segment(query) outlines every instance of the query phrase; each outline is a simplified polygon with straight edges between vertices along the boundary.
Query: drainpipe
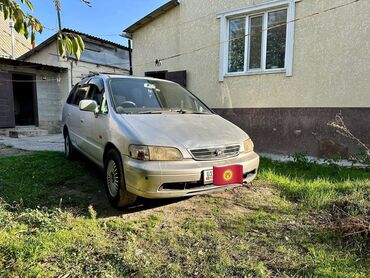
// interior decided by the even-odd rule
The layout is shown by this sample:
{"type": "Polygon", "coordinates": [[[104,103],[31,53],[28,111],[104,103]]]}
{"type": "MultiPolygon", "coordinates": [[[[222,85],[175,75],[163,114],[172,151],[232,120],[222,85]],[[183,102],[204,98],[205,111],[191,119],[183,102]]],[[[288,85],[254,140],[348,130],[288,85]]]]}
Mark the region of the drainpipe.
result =
{"type": "Polygon", "coordinates": [[[129,70],[131,77],[133,74],[132,59],[132,52],[131,39],[128,40],[129,54],[129,70]]]}
{"type": "Polygon", "coordinates": [[[129,74],[132,75],[133,75],[133,71],[132,58],[132,34],[125,32],[124,31],[121,35],[122,37],[127,39],[128,40],[129,56],[129,74]]]}
{"type": "Polygon", "coordinates": [[[15,45],[16,41],[15,43],[14,28],[14,24],[13,20],[11,20],[9,21],[9,25],[11,36],[11,59],[16,59],[15,49],[15,45]]]}

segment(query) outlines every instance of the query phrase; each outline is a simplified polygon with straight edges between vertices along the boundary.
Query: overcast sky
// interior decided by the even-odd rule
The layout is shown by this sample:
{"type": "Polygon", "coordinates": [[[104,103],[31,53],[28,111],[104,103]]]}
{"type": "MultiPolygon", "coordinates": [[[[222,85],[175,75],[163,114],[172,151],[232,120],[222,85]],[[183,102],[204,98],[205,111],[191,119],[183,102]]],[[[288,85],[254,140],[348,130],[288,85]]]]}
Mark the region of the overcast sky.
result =
{"type": "MultiPolygon", "coordinates": [[[[87,6],[79,0],[61,0],[62,10],[62,27],[73,29],[122,44],[126,44],[125,40],[119,36],[123,29],[129,26],[145,15],[167,2],[169,0],[91,0],[92,8],[87,6]]],[[[54,34],[57,29],[57,17],[53,0],[32,0],[34,7],[34,15],[41,21],[43,25],[54,30],[45,29],[41,35],[37,35],[36,40],[38,44],[50,36],[54,34]]]]}

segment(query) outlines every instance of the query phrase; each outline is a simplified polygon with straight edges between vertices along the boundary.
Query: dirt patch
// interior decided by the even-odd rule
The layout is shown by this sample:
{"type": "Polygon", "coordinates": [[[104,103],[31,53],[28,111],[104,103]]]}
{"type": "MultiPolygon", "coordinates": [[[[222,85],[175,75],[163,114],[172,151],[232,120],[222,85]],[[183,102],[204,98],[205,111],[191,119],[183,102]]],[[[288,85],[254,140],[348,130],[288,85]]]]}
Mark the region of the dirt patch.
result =
{"type": "Polygon", "coordinates": [[[0,157],[3,156],[20,156],[32,154],[32,152],[30,151],[23,150],[10,147],[3,144],[0,144],[0,157]]]}

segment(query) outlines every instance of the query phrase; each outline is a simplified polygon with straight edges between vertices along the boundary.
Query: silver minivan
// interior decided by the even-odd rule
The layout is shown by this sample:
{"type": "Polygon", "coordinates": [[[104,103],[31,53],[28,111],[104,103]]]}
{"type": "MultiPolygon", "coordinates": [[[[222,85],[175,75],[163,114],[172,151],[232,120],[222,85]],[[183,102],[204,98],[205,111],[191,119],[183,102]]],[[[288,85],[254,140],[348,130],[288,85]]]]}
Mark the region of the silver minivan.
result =
{"type": "Polygon", "coordinates": [[[63,108],[62,125],[65,142],[65,156],[71,160],[77,150],[101,167],[105,172],[105,185],[108,198],[114,207],[123,207],[133,205],[138,196],[149,198],[168,198],[190,196],[240,186],[240,184],[228,184],[224,186],[217,186],[212,182],[213,167],[235,165],[242,165],[243,183],[250,183],[256,176],[259,164],[259,157],[254,151],[253,142],[243,130],[216,114],[188,90],[173,82],[151,78],[101,74],[85,78],[73,88],[63,108]]]}

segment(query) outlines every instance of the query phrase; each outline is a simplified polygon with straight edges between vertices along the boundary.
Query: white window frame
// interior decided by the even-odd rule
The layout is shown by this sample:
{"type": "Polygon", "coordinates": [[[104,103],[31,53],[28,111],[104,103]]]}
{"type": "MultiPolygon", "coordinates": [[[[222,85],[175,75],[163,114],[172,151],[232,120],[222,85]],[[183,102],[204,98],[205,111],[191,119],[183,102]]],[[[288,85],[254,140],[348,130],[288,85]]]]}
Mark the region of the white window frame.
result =
{"type": "Polygon", "coordinates": [[[251,6],[241,9],[228,11],[218,14],[218,18],[220,19],[220,52],[219,75],[219,81],[223,81],[226,76],[233,76],[264,74],[285,72],[287,76],[292,76],[293,72],[293,61],[294,37],[295,3],[301,0],[277,0],[251,6]],[[267,28],[268,20],[268,13],[283,9],[287,9],[287,20],[285,61],[285,67],[277,69],[266,69],[267,28]],[[244,16],[246,19],[245,33],[246,31],[244,70],[243,72],[228,72],[229,48],[229,25],[230,19],[239,18],[244,16]],[[263,27],[262,46],[261,69],[255,69],[249,70],[249,53],[250,49],[249,44],[250,39],[248,35],[250,31],[250,18],[263,14],[263,27]]]}

